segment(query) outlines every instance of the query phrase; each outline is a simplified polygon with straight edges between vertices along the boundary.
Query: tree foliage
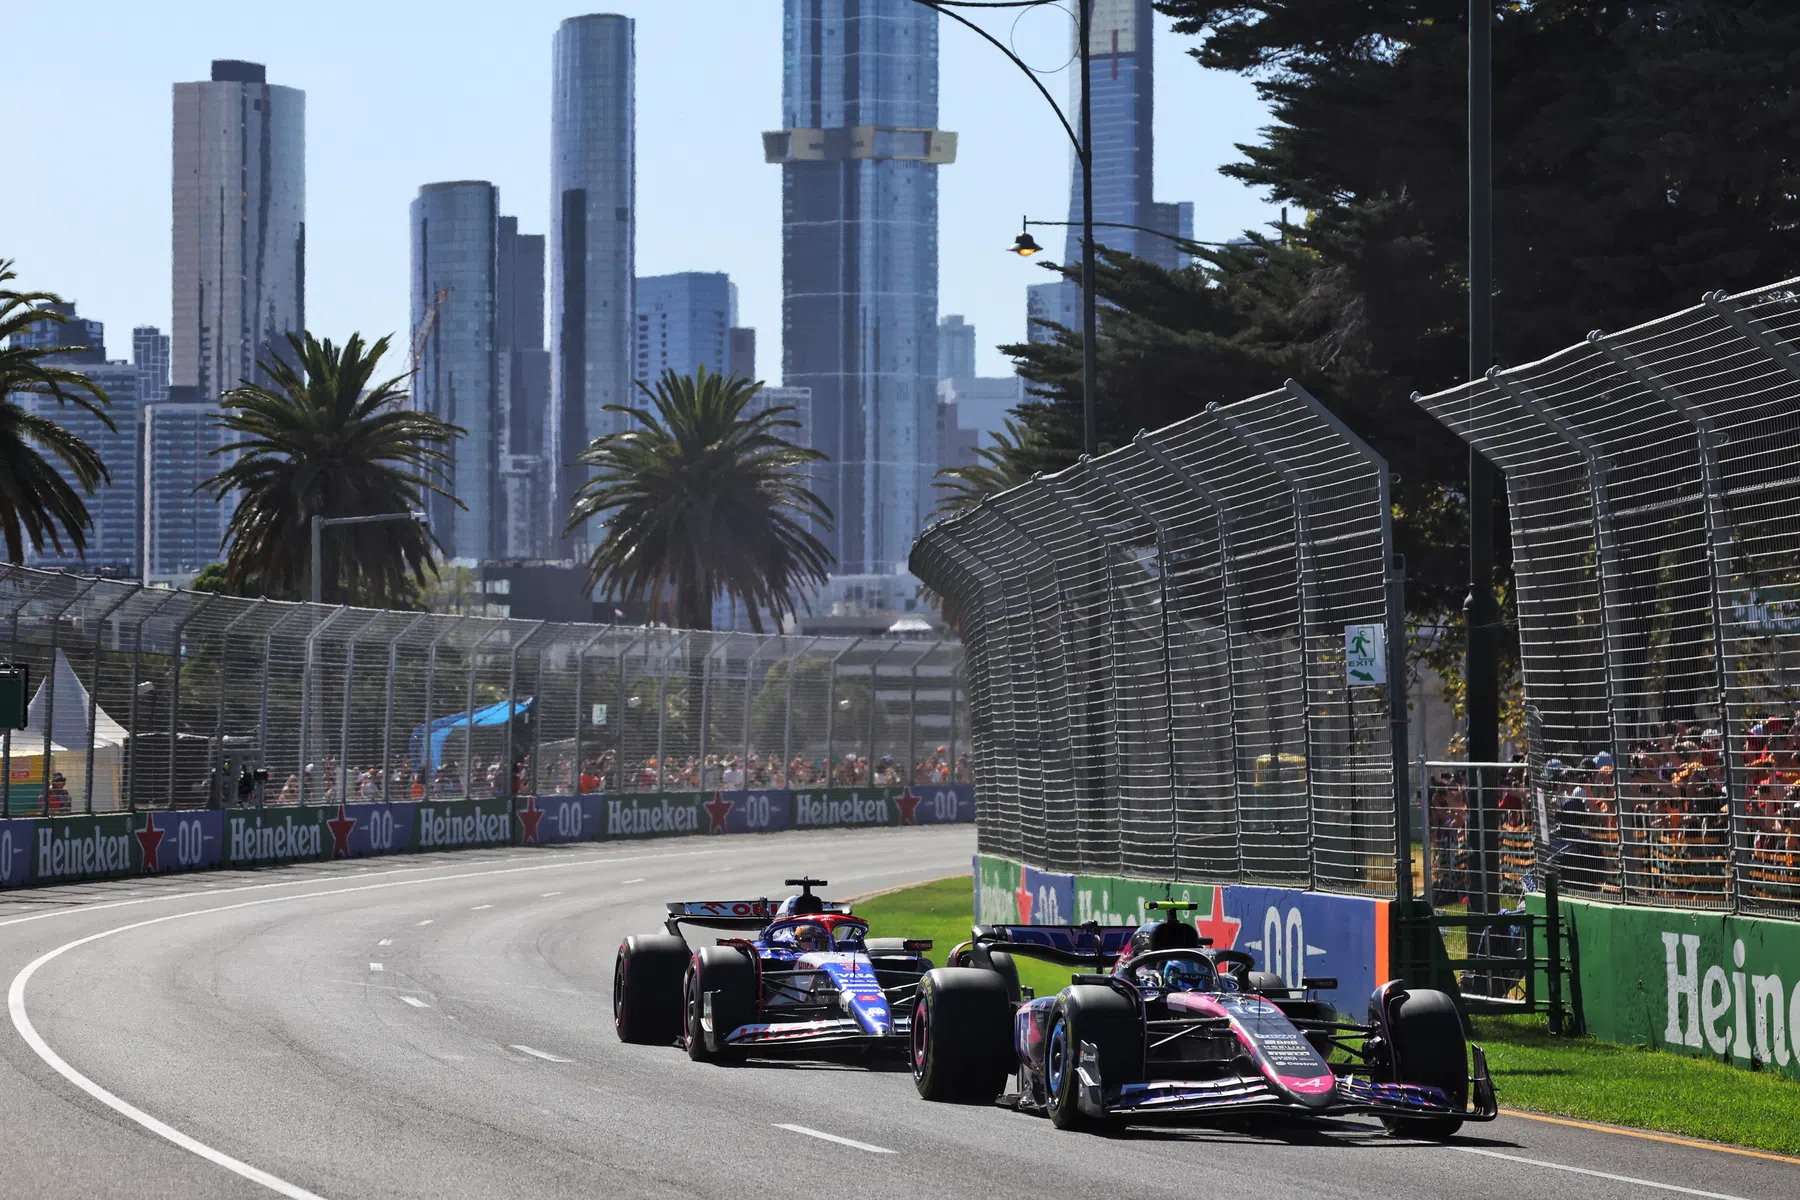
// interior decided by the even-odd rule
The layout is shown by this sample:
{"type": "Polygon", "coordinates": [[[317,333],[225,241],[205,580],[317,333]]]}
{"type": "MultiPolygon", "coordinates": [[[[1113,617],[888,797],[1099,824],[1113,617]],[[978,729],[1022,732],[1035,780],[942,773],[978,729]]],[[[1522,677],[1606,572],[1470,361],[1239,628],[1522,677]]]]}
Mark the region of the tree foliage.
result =
{"type": "Polygon", "coordinates": [[[78,553],[85,552],[91,518],[82,496],[111,476],[98,452],[50,418],[16,403],[15,396],[52,396],[60,406],[74,405],[95,415],[111,429],[107,394],[81,371],[47,362],[57,349],[20,345],[22,337],[38,322],[64,323],[67,318],[50,306],[62,302],[54,293],[20,291],[9,286],[16,277],[13,261],[0,259],[0,529],[9,562],[22,563],[27,543],[33,551],[41,551],[46,541],[60,554],[66,544],[78,553]],[[72,486],[53,459],[74,479],[72,486]]]}
{"type": "MultiPolygon", "coordinates": [[[[237,492],[237,506],[227,528],[226,589],[234,593],[304,599],[310,581],[310,520],[420,510],[427,491],[452,498],[444,480],[452,442],[465,431],[430,414],[408,410],[404,375],[370,386],[390,339],[384,337],[367,346],[356,333],[341,347],[308,334],[288,334],[293,359],[262,363],[271,385],[244,384],[223,396],[221,426],[239,437],[215,451],[227,464],[200,486],[220,501],[237,492]]],[[[422,523],[393,521],[328,529],[322,545],[322,595],[327,602],[397,607],[413,604],[435,564],[436,539],[422,523]]]]}
{"type": "MultiPolygon", "coordinates": [[[[1408,564],[1410,605],[1416,614],[1455,615],[1464,593],[1466,448],[1409,400],[1467,378],[1466,0],[1158,0],[1202,67],[1248,75],[1271,107],[1274,122],[1224,172],[1305,213],[1278,238],[1252,234],[1245,245],[1199,251],[1195,267],[1176,273],[1106,251],[1099,271],[1101,400],[1097,415],[1103,447],[1202,409],[1271,391],[1293,376],[1385,455],[1396,472],[1397,537],[1408,564]]],[[[1500,364],[1529,362],[1578,340],[1589,328],[1624,328],[1688,303],[1716,287],[1745,287],[1789,276],[1800,259],[1800,185],[1791,148],[1800,102],[1790,82],[1800,55],[1800,7],[1774,0],[1515,0],[1498,6],[1495,33],[1495,349],[1500,364]]],[[[1021,415],[1042,438],[1032,468],[1066,465],[1079,452],[1080,337],[1061,330],[1052,344],[1008,347],[1036,395],[1021,415]]]]}
{"type": "Polygon", "coordinates": [[[606,532],[589,557],[590,578],[629,602],[648,604],[651,616],[689,629],[710,629],[713,599],[724,594],[743,604],[757,633],[763,611],[778,615],[793,611],[804,588],[825,581],[832,555],[812,530],[829,527],[833,514],[808,485],[810,467],[826,456],[788,441],[782,433],[799,427],[787,405],[745,412],[762,383],[700,370],[694,377],[666,371],[653,388],[639,384],[652,409],[607,406],[635,422],[635,427],[595,439],[577,460],[593,472],[577,491],[567,529],[604,518],[606,532]]]}

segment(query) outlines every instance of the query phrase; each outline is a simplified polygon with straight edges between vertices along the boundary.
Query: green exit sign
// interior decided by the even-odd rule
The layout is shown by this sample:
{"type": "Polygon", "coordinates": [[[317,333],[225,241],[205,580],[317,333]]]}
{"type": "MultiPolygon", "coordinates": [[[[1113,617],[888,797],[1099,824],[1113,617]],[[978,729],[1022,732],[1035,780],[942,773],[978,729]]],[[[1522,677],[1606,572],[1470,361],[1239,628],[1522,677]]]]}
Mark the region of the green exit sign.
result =
{"type": "Polygon", "coordinates": [[[24,729],[27,723],[29,688],[29,670],[28,666],[0,663],[0,729],[24,729]]]}

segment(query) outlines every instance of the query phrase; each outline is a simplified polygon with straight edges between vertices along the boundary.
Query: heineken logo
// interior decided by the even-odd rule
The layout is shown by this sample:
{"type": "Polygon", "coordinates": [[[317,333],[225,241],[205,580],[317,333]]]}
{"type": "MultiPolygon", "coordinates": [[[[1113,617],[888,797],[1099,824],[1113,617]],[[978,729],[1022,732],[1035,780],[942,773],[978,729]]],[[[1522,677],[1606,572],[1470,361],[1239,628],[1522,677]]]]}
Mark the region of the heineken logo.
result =
{"type": "Polygon", "coordinates": [[[320,857],[322,850],[322,830],[316,821],[296,822],[290,814],[279,823],[260,823],[247,816],[233,816],[229,818],[229,857],[234,862],[292,858],[320,857]]]}
{"type": "Polygon", "coordinates": [[[478,805],[466,814],[459,815],[447,808],[421,805],[418,818],[418,844],[420,848],[446,848],[469,845],[510,844],[512,839],[510,813],[488,811],[478,805]]]}
{"type": "Polygon", "coordinates": [[[698,806],[692,802],[675,804],[666,799],[655,805],[643,806],[626,800],[610,799],[607,803],[607,835],[628,837],[665,833],[693,833],[699,831],[698,806]]]}
{"type": "Polygon", "coordinates": [[[71,825],[65,824],[57,830],[42,826],[38,829],[36,878],[50,879],[68,876],[127,872],[130,868],[130,847],[132,839],[129,833],[109,834],[96,822],[84,836],[74,833],[71,825]]]}
{"type": "Polygon", "coordinates": [[[794,796],[795,824],[800,827],[886,824],[890,818],[886,798],[880,795],[866,796],[856,792],[846,798],[834,798],[823,795],[800,793],[794,796]]]}
{"type": "Polygon", "coordinates": [[[1733,940],[1729,963],[1704,963],[1700,957],[1701,937],[1664,931],[1661,935],[1666,954],[1667,1020],[1663,1035],[1667,1044],[1695,1049],[1703,1047],[1716,1054],[1786,1066],[1800,1051],[1800,985],[1789,995],[1780,976],[1771,969],[1765,974],[1756,971],[1761,964],[1748,962],[1743,940],[1733,940]]]}

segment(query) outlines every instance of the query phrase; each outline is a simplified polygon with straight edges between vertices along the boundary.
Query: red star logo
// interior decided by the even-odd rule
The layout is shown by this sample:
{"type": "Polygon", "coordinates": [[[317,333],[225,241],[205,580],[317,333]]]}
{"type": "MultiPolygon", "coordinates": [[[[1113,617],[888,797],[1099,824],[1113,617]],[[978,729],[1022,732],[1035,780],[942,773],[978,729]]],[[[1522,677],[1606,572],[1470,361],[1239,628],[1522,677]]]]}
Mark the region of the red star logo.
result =
{"type": "Polygon", "coordinates": [[[1195,927],[1201,936],[1211,938],[1213,947],[1217,949],[1233,949],[1243,921],[1230,918],[1225,912],[1223,888],[1215,886],[1211,910],[1205,920],[1195,920],[1195,927]]]}
{"type": "Polygon", "coordinates": [[[348,857],[350,853],[348,839],[357,824],[356,819],[348,817],[344,805],[340,803],[337,817],[324,822],[333,836],[333,859],[340,856],[348,857]]]}
{"type": "Polygon", "coordinates": [[[715,793],[714,798],[702,804],[710,817],[709,834],[722,834],[726,832],[726,817],[736,802],[721,791],[715,793]]]}
{"type": "Polygon", "coordinates": [[[906,825],[917,824],[915,812],[922,798],[909,787],[894,800],[900,811],[900,825],[906,825]]]}
{"type": "Polygon", "coordinates": [[[523,844],[537,844],[539,824],[545,813],[537,807],[535,796],[530,796],[526,807],[517,812],[523,831],[523,844]]]}
{"type": "Polygon", "coordinates": [[[1029,888],[1023,870],[1021,870],[1019,888],[1013,895],[1017,908],[1019,924],[1029,924],[1031,920],[1031,913],[1033,901],[1033,895],[1029,888]]]}
{"type": "Polygon", "coordinates": [[[154,813],[146,813],[144,830],[134,832],[142,851],[142,868],[145,873],[159,873],[159,845],[166,835],[154,825],[154,813]]]}

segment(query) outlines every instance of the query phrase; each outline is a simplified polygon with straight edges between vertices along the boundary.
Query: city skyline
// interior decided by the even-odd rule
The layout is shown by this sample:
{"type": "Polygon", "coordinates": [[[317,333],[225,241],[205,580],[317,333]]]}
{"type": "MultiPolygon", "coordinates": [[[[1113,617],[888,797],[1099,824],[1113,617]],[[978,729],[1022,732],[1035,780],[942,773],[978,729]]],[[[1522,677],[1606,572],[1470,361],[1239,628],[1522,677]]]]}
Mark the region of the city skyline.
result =
{"type": "MultiPolygon", "coordinates": [[[[201,0],[170,14],[100,0],[96,27],[82,36],[94,79],[71,92],[54,66],[67,26],[31,9],[8,19],[22,84],[54,90],[70,121],[104,143],[122,175],[166,181],[170,170],[169,89],[173,82],[205,78],[213,58],[264,62],[270,80],[307,91],[307,320],[324,336],[395,334],[396,369],[409,336],[408,245],[399,225],[421,182],[480,177],[498,185],[528,229],[548,229],[550,74],[546,43],[569,9],[526,0],[499,26],[473,38],[453,2],[433,22],[326,1],[314,15],[257,11],[201,0]],[[323,35],[321,23],[339,10],[369,24],[376,43],[401,39],[418,50],[400,61],[323,35]],[[460,93],[435,81],[458,72],[507,82],[460,93]],[[413,102],[424,91],[434,96],[427,113],[413,102]]],[[[780,223],[779,179],[763,165],[757,134],[779,123],[780,6],[722,0],[609,5],[637,20],[640,61],[696,63],[695,70],[643,70],[638,80],[639,189],[646,197],[635,233],[638,274],[724,270],[740,285],[740,323],[760,330],[764,378],[779,383],[780,250],[768,233],[780,223]]],[[[941,27],[941,123],[962,133],[960,163],[940,182],[941,308],[965,313],[984,331],[978,371],[987,376],[1009,369],[993,345],[1024,339],[1019,290],[1042,273],[1001,253],[1019,214],[1058,217],[1067,205],[1067,140],[1027,81],[971,33],[941,27]]],[[[123,338],[137,323],[171,329],[168,191],[162,182],[138,195],[113,190],[58,195],[25,188],[0,197],[0,229],[32,229],[32,243],[5,247],[26,282],[55,290],[113,327],[112,358],[130,355],[123,338]]],[[[1244,80],[1207,73],[1167,53],[1157,83],[1160,189],[1197,200],[1198,236],[1223,239],[1273,218],[1274,209],[1213,168],[1238,157],[1230,143],[1249,140],[1265,114],[1244,80]]],[[[1029,62],[1054,67],[1067,57],[1068,34],[1044,13],[1020,21],[1015,41],[1029,62]]]]}

